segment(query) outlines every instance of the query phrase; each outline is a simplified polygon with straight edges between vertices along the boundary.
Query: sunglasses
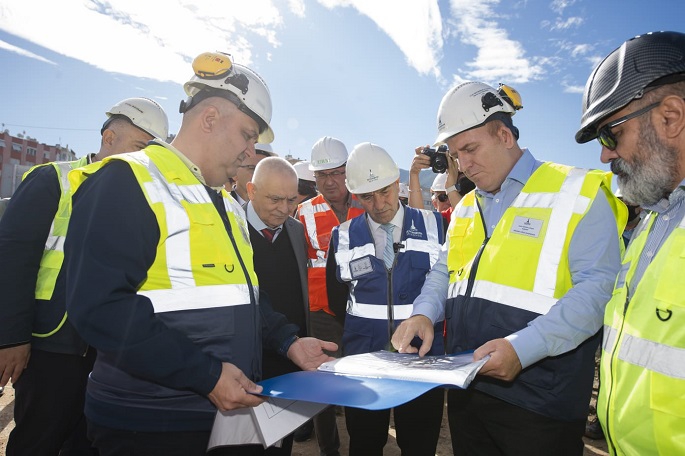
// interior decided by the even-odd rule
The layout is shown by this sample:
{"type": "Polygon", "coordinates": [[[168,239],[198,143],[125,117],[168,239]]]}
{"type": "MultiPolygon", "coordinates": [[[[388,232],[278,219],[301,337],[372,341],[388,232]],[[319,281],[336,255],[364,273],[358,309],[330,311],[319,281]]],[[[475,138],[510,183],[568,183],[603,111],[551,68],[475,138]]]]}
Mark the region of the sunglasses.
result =
{"type": "Polygon", "coordinates": [[[435,193],[431,196],[437,198],[439,202],[444,202],[448,201],[449,198],[447,194],[443,193],[437,194],[435,193]]]}
{"type": "Polygon", "coordinates": [[[620,118],[603,126],[603,127],[599,129],[597,139],[602,146],[612,151],[616,149],[617,145],[617,139],[611,130],[616,127],[634,118],[642,115],[653,109],[661,104],[661,100],[620,118]]]}

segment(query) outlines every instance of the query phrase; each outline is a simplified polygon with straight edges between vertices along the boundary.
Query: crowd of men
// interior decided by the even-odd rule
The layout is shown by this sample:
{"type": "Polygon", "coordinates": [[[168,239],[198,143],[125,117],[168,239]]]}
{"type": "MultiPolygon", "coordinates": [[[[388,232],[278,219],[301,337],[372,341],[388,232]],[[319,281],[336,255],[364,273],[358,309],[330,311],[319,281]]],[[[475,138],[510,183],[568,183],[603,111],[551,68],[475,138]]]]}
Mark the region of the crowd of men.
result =
{"type": "MultiPolygon", "coordinates": [[[[408,186],[400,183],[398,165],[382,146],[365,141],[349,150],[341,140],[325,135],[313,145],[308,165],[293,165],[272,151],[271,95],[260,75],[217,52],[197,56],[180,110],[183,116],[179,133],[168,143],[168,117],[156,102],[142,97],[123,100],[107,111],[99,151],[74,162],[42,164],[28,171],[0,220],[0,388],[12,381],[15,391],[15,426],[7,445],[7,455],[291,455],[293,434],[276,447],[236,445],[206,450],[215,414],[262,404],[260,380],[299,370],[310,370],[335,357],[392,349],[421,356],[472,351],[475,361],[489,357],[468,389],[447,390],[447,411],[454,455],[581,455],[598,347],[601,353],[598,417],[611,454],[685,454],[685,297],[680,280],[685,230],[685,33],[655,32],[629,39],[600,62],[587,80],[576,142],[600,141],[602,160],[617,177],[621,195],[615,195],[609,173],[542,161],[520,144],[513,117],[522,106],[517,91],[472,80],[449,89],[438,106],[435,148],[415,147],[408,186]],[[435,211],[424,210],[418,175],[428,167],[437,173],[431,191],[435,211]]],[[[443,414],[444,391],[438,387],[392,410],[401,453],[434,456],[443,414]]],[[[383,455],[392,411],[344,408],[350,455],[383,455]]],[[[328,407],[313,419],[320,455],[341,454],[335,407],[328,407]]]]}

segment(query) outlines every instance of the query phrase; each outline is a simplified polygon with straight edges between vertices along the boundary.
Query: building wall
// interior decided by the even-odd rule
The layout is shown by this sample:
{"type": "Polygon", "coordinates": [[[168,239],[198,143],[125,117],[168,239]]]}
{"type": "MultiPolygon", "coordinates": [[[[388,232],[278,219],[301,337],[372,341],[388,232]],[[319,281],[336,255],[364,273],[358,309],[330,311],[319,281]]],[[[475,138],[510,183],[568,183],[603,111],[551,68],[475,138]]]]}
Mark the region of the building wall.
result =
{"type": "Polygon", "coordinates": [[[14,136],[10,135],[9,130],[0,133],[0,197],[4,198],[11,197],[18,186],[24,173],[33,166],[40,164],[57,161],[68,161],[75,160],[76,156],[74,152],[65,147],[40,143],[35,139],[21,134],[14,136]]]}

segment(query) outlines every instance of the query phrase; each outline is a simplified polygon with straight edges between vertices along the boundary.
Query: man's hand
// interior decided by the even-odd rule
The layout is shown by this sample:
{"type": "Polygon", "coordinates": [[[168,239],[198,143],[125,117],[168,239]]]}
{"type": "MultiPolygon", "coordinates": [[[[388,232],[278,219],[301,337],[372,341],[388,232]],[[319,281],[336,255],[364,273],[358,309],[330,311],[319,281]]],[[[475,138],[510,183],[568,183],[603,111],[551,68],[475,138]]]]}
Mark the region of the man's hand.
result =
{"type": "Polygon", "coordinates": [[[419,356],[424,356],[431,348],[434,337],[434,333],[433,324],[429,318],[423,315],[415,315],[402,322],[395,331],[391,340],[393,347],[401,353],[417,353],[418,351],[419,356]],[[410,345],[412,340],[417,336],[423,341],[421,346],[417,351],[417,348],[410,345]]]}
{"type": "Polygon", "coordinates": [[[311,337],[298,338],[294,343],[292,343],[287,353],[287,357],[303,370],[315,370],[324,362],[334,360],[334,358],[326,354],[323,350],[334,352],[338,349],[338,345],[334,342],[324,341],[311,337]]]}
{"type": "Polygon", "coordinates": [[[248,407],[253,407],[258,405],[265,400],[251,393],[259,394],[262,390],[262,387],[249,380],[239,368],[232,364],[228,363],[222,363],[222,370],[220,378],[213,390],[209,393],[208,397],[218,410],[225,411],[248,407]]]}
{"type": "Polygon", "coordinates": [[[19,378],[21,374],[28,364],[30,356],[30,343],[29,343],[8,348],[0,349],[0,387],[4,387],[11,378],[14,384],[19,378]]]}
{"type": "Polygon", "coordinates": [[[474,352],[474,360],[479,360],[489,354],[490,358],[479,371],[479,375],[483,375],[506,381],[513,381],[522,370],[522,366],[518,357],[512,345],[508,340],[502,338],[492,340],[485,343],[474,352]]]}
{"type": "Polygon", "coordinates": [[[415,148],[415,155],[412,161],[409,172],[417,176],[419,175],[421,170],[425,169],[430,168],[430,158],[426,155],[422,153],[423,149],[431,146],[427,145],[425,146],[419,146],[415,148]]]}

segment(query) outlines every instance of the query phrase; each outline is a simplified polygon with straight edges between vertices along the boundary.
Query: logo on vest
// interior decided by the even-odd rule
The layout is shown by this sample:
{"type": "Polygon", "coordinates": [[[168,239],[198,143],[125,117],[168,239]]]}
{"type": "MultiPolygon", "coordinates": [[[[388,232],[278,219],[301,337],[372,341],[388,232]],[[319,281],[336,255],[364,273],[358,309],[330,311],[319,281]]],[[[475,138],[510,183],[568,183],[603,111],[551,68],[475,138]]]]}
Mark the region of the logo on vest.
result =
{"type": "Polygon", "coordinates": [[[367,182],[373,182],[377,180],[378,180],[378,176],[374,174],[373,173],[371,169],[369,169],[369,175],[367,179],[367,182]]]}
{"type": "Polygon", "coordinates": [[[423,233],[415,227],[415,223],[413,219],[410,227],[406,232],[406,237],[417,238],[421,238],[423,237],[423,233]]]}

